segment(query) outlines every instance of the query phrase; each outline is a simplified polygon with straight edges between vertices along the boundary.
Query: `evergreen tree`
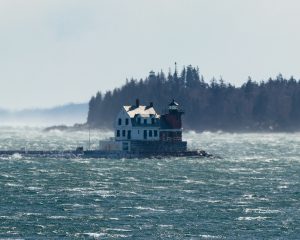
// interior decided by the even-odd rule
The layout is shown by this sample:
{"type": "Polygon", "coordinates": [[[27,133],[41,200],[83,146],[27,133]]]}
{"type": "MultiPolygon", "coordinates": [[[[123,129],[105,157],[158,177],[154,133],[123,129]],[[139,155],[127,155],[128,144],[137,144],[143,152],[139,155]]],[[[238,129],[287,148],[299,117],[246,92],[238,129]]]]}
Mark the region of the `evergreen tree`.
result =
{"type": "Polygon", "coordinates": [[[125,84],[121,88],[117,88],[104,94],[98,93],[90,99],[87,122],[90,126],[97,127],[105,127],[112,128],[115,117],[122,105],[127,105],[134,104],[136,98],[139,98],[142,104],[149,104],[150,101],[154,103],[156,108],[159,112],[166,107],[170,100],[175,98],[186,112],[184,122],[185,129],[206,130],[222,130],[227,131],[244,130],[248,131],[267,130],[273,129],[278,131],[285,130],[300,130],[300,82],[296,80],[292,77],[287,80],[280,74],[274,79],[268,79],[268,81],[257,83],[249,77],[246,83],[239,87],[228,84],[221,78],[217,81],[214,77],[209,84],[205,82],[198,69],[189,65],[183,68],[179,75],[176,69],[173,74],[169,71],[167,78],[163,71],[156,74],[152,71],[146,79],[127,79],[125,84]]]}

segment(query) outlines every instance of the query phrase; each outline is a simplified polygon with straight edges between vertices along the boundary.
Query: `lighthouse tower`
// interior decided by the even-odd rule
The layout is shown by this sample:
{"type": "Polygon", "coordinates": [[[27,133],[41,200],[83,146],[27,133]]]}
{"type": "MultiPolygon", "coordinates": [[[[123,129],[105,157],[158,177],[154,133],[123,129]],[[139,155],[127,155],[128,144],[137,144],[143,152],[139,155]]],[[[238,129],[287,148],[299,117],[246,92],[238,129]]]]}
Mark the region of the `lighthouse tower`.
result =
{"type": "Polygon", "coordinates": [[[162,141],[166,141],[177,142],[182,141],[182,122],[181,118],[184,113],[180,108],[178,103],[173,99],[173,100],[168,106],[168,112],[165,114],[161,115],[160,137],[161,142],[162,141]]]}

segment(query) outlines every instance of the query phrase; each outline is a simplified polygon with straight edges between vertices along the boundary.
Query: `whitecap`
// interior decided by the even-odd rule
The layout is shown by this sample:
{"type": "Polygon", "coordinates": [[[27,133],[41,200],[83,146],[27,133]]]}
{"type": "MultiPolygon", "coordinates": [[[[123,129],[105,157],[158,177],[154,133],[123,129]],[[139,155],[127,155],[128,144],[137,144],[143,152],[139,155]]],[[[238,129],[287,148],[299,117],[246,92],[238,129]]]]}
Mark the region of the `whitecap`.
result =
{"type": "Polygon", "coordinates": [[[167,189],[169,187],[161,186],[153,186],[152,189],[167,189]]]}
{"type": "Polygon", "coordinates": [[[0,174],[1,177],[10,178],[16,178],[12,175],[6,174],[0,174]]]}
{"type": "Polygon", "coordinates": [[[5,186],[16,187],[23,187],[23,185],[14,183],[6,183],[5,186]]]}
{"type": "Polygon", "coordinates": [[[124,179],[128,180],[130,182],[138,182],[141,180],[134,178],[136,177],[124,177],[124,179]]]}
{"type": "Polygon", "coordinates": [[[252,220],[262,221],[267,219],[270,217],[255,216],[257,217],[240,217],[236,220],[243,221],[254,221],[252,220]]]}
{"type": "Polygon", "coordinates": [[[130,232],[133,230],[118,228],[107,228],[104,230],[109,231],[125,232],[130,232]]]}
{"type": "Polygon", "coordinates": [[[43,214],[39,213],[27,212],[29,213],[24,213],[21,215],[32,216],[40,216],[43,214]]]}
{"type": "Polygon", "coordinates": [[[271,209],[255,208],[246,208],[244,211],[247,213],[252,213],[267,214],[279,213],[282,211],[274,209],[273,210],[271,209]]]}
{"type": "Polygon", "coordinates": [[[108,235],[105,233],[85,233],[83,234],[93,238],[98,238],[103,237],[108,235]]]}
{"type": "Polygon", "coordinates": [[[137,206],[139,207],[135,207],[135,209],[142,210],[146,210],[156,212],[165,212],[165,210],[163,209],[154,209],[156,208],[147,207],[137,206]]]}
{"type": "Polygon", "coordinates": [[[35,190],[41,190],[43,188],[39,187],[36,187],[33,186],[29,187],[26,189],[34,191],[35,190]]]}
{"type": "Polygon", "coordinates": [[[186,210],[184,209],[175,209],[174,212],[182,214],[180,213],[182,213],[186,210]]]}
{"type": "Polygon", "coordinates": [[[10,159],[19,160],[17,159],[22,159],[22,155],[18,153],[14,153],[10,158],[10,159]]]}
{"type": "Polygon", "coordinates": [[[110,234],[109,236],[112,238],[125,238],[132,237],[130,235],[118,234],[110,234]]]}
{"type": "Polygon", "coordinates": [[[65,216],[57,215],[52,215],[54,216],[49,216],[46,218],[53,219],[66,219],[69,217],[65,216]]]}
{"type": "Polygon", "coordinates": [[[204,238],[207,239],[205,238],[212,239],[220,239],[223,237],[221,236],[217,236],[205,234],[201,235],[200,236],[200,237],[204,238]]]}
{"type": "Polygon", "coordinates": [[[187,179],[183,181],[184,183],[189,184],[207,184],[205,182],[197,180],[189,179],[187,179]]]}
{"type": "Polygon", "coordinates": [[[167,225],[161,224],[157,226],[160,226],[158,227],[165,228],[171,228],[171,229],[175,226],[171,225],[167,225]]]}
{"type": "Polygon", "coordinates": [[[112,194],[111,191],[105,190],[98,190],[96,191],[92,191],[91,193],[99,195],[104,198],[111,197],[116,197],[116,195],[112,194]]]}

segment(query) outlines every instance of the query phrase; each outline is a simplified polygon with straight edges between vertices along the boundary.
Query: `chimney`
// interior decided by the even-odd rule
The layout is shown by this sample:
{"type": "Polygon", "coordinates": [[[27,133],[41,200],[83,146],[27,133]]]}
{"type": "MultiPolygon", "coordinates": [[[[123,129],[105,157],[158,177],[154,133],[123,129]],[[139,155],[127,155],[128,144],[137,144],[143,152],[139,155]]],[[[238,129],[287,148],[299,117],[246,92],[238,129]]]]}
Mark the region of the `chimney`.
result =
{"type": "Polygon", "coordinates": [[[136,99],[136,107],[138,108],[140,104],[139,99],[136,99]]]}

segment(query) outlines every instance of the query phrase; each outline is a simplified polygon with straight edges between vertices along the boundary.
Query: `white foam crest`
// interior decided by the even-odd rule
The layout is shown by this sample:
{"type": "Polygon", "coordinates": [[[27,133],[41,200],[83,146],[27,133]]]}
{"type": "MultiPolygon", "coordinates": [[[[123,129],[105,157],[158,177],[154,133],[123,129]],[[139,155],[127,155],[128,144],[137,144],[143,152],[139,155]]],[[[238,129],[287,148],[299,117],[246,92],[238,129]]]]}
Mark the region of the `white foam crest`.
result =
{"type": "Polygon", "coordinates": [[[140,180],[134,177],[124,177],[124,180],[126,180],[130,182],[139,182],[140,180]]]}
{"type": "Polygon", "coordinates": [[[15,183],[5,183],[5,186],[14,187],[23,187],[23,185],[15,183]]]}
{"type": "Polygon", "coordinates": [[[107,233],[94,233],[90,232],[92,233],[85,233],[83,234],[93,238],[99,238],[107,236],[107,233]]]}
{"type": "Polygon", "coordinates": [[[18,153],[14,153],[10,158],[11,159],[17,160],[22,159],[22,155],[18,153]]]}
{"type": "Polygon", "coordinates": [[[258,216],[253,217],[247,216],[249,217],[241,217],[237,218],[237,220],[242,221],[255,221],[255,220],[259,221],[263,221],[268,219],[270,217],[258,216]]]}
{"type": "Polygon", "coordinates": [[[40,187],[31,186],[26,189],[31,190],[33,191],[36,190],[42,190],[42,188],[40,187]]]}
{"type": "Polygon", "coordinates": [[[22,215],[31,216],[40,216],[43,214],[41,213],[28,212],[26,213],[22,213],[22,215]]]}
{"type": "Polygon", "coordinates": [[[203,234],[199,236],[205,239],[222,239],[223,237],[222,236],[218,236],[206,234],[203,234]]]}
{"type": "Polygon", "coordinates": [[[54,216],[50,216],[46,217],[49,219],[67,219],[70,217],[66,216],[58,215],[52,215],[54,216]]]}
{"type": "Polygon", "coordinates": [[[190,184],[207,184],[204,182],[199,180],[187,179],[183,181],[185,182],[183,183],[190,184]]]}
{"type": "Polygon", "coordinates": [[[162,228],[167,228],[172,229],[175,227],[172,225],[159,224],[158,226],[162,228]]]}
{"type": "Polygon", "coordinates": [[[140,210],[145,210],[155,212],[164,212],[167,210],[154,208],[148,207],[138,206],[133,208],[140,210]]]}
{"type": "Polygon", "coordinates": [[[129,229],[117,228],[106,228],[105,231],[110,231],[125,232],[130,232],[133,231],[129,229]]]}
{"type": "Polygon", "coordinates": [[[15,176],[9,174],[3,173],[1,174],[0,175],[1,177],[10,178],[15,178],[15,176]]]}
{"type": "Polygon", "coordinates": [[[282,211],[274,209],[272,211],[272,209],[256,208],[246,208],[244,211],[247,213],[253,213],[266,214],[270,214],[279,213],[282,211]]]}

